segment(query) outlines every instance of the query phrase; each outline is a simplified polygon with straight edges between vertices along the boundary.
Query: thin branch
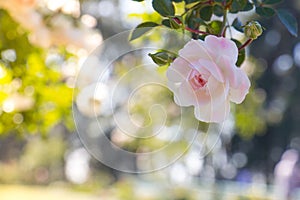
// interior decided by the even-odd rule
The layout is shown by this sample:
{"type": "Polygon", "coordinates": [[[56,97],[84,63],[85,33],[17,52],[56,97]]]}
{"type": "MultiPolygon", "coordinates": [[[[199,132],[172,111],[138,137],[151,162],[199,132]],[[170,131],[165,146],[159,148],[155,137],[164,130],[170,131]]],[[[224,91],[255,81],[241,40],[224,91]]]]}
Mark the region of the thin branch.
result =
{"type": "Polygon", "coordinates": [[[223,5],[224,12],[223,16],[223,20],[222,22],[220,36],[223,36],[224,38],[226,31],[226,26],[227,18],[227,14],[226,1],[223,1],[222,5],[223,5]]]}
{"type": "Polygon", "coordinates": [[[243,50],[244,48],[250,44],[252,44],[250,43],[254,40],[252,39],[248,39],[243,45],[238,48],[239,51],[243,50]]]}
{"type": "MultiPolygon", "coordinates": [[[[198,30],[187,27],[184,27],[184,29],[193,33],[200,34],[206,34],[206,35],[210,34],[210,33],[203,31],[198,30]]],[[[175,17],[175,18],[172,19],[178,24],[180,25],[183,23],[179,20],[181,19],[179,19],[175,17]]]]}
{"type": "Polygon", "coordinates": [[[206,34],[206,35],[210,34],[210,33],[203,31],[192,29],[188,27],[185,27],[185,30],[187,30],[193,33],[200,34],[206,34]]]}

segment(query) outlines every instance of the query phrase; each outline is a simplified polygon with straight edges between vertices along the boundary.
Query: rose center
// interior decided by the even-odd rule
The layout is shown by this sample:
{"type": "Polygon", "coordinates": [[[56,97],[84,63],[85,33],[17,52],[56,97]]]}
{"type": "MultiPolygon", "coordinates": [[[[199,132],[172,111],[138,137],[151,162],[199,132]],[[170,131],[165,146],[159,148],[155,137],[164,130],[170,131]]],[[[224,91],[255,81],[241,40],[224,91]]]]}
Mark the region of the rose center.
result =
{"type": "Polygon", "coordinates": [[[193,69],[190,73],[188,79],[188,80],[190,84],[194,90],[197,90],[204,87],[205,86],[207,82],[203,77],[198,71],[193,69]]]}

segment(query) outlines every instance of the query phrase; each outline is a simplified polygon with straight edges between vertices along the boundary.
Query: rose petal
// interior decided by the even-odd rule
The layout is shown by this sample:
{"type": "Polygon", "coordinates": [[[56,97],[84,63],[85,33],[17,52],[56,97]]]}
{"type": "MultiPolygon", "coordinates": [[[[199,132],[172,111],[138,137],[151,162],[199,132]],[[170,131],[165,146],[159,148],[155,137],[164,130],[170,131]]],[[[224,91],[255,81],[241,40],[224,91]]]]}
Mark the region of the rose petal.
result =
{"type": "Polygon", "coordinates": [[[238,56],[238,49],[235,43],[229,39],[222,37],[218,37],[211,35],[210,35],[205,38],[205,42],[207,50],[208,50],[214,59],[218,60],[221,55],[223,56],[227,56],[234,64],[237,60],[238,56]]]}
{"type": "Polygon", "coordinates": [[[179,52],[180,57],[181,57],[187,61],[187,62],[192,63],[200,59],[201,58],[210,60],[211,58],[211,57],[205,46],[203,41],[201,40],[192,40],[188,42],[179,52]]]}
{"type": "Polygon", "coordinates": [[[185,81],[181,83],[181,84],[176,92],[174,92],[174,100],[177,105],[182,106],[188,106],[195,105],[196,101],[197,101],[197,97],[195,92],[192,88],[188,82],[185,81]]]}
{"type": "Polygon", "coordinates": [[[214,104],[218,105],[220,104],[228,98],[229,92],[229,86],[228,82],[224,84],[221,83],[217,81],[214,77],[210,77],[207,84],[207,91],[210,97],[210,101],[214,104]]]}
{"type": "Polygon", "coordinates": [[[250,81],[246,74],[242,69],[238,68],[236,70],[238,85],[236,88],[230,88],[230,92],[229,97],[230,95],[230,101],[231,101],[238,104],[242,102],[245,98],[249,91],[249,89],[251,85],[250,81]]]}
{"type": "Polygon", "coordinates": [[[220,82],[224,83],[224,78],[222,72],[217,65],[213,62],[208,60],[200,59],[193,65],[197,70],[198,68],[200,73],[203,72],[202,68],[209,72],[212,76],[220,82]]]}
{"type": "Polygon", "coordinates": [[[174,61],[169,67],[166,74],[168,79],[169,80],[175,82],[180,82],[184,81],[190,72],[191,71],[191,67],[190,67],[188,62],[183,59],[179,57],[174,60],[174,61]]]}
{"type": "Polygon", "coordinates": [[[206,36],[205,41],[197,40],[192,40],[185,45],[179,52],[180,57],[179,57],[172,63],[167,72],[169,88],[173,91],[175,103],[181,106],[189,106],[193,105],[195,108],[194,112],[197,119],[207,122],[216,122],[218,123],[224,121],[230,112],[230,101],[237,103],[241,103],[248,92],[250,86],[250,82],[244,71],[236,67],[236,62],[238,54],[238,49],[234,42],[225,38],[219,38],[215,36],[206,36]],[[196,88],[190,78],[193,74],[190,72],[200,73],[201,82],[203,78],[203,84],[199,85],[196,88]]]}
{"type": "Polygon", "coordinates": [[[217,66],[219,66],[221,71],[222,71],[223,76],[225,77],[226,81],[229,81],[231,87],[235,87],[239,84],[237,78],[238,80],[238,75],[236,70],[237,68],[235,64],[236,63],[231,62],[230,58],[229,58],[225,56],[221,56],[219,59],[218,63],[217,61],[217,66]]]}
{"type": "Polygon", "coordinates": [[[207,85],[207,96],[209,96],[209,100],[207,100],[205,104],[201,103],[201,104],[197,102],[195,106],[195,114],[196,118],[202,121],[207,122],[221,122],[225,120],[230,110],[229,103],[228,95],[229,91],[229,84],[223,84],[217,81],[214,77],[210,77],[210,78],[207,85]]]}
{"type": "Polygon", "coordinates": [[[217,106],[213,104],[210,103],[208,104],[196,107],[195,106],[194,113],[196,118],[201,121],[206,122],[211,122],[220,123],[224,121],[228,116],[230,111],[230,104],[228,100],[227,101],[223,101],[222,104],[220,104],[217,106]]]}

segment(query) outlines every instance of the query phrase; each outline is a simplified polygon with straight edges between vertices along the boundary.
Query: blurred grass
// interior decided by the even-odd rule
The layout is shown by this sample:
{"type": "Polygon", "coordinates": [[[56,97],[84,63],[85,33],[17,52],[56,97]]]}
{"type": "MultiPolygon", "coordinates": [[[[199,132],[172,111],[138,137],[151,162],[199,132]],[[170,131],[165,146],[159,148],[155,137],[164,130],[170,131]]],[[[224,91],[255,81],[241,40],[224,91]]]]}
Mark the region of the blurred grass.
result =
{"type": "Polygon", "coordinates": [[[3,200],[21,200],[19,199],[26,200],[55,200],[59,199],[68,200],[100,200],[98,199],[100,198],[95,195],[90,195],[82,193],[72,191],[72,190],[64,188],[52,187],[27,186],[13,185],[0,185],[0,199],[3,200]]]}

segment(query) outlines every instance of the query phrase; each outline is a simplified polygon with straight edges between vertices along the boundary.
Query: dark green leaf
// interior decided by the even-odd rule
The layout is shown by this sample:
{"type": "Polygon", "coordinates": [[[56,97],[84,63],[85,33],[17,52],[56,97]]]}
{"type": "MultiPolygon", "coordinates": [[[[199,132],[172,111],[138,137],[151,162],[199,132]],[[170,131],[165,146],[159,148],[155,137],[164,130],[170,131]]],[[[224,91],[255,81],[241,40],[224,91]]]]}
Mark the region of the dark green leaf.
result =
{"type": "Polygon", "coordinates": [[[223,7],[219,5],[215,5],[213,9],[213,13],[217,16],[219,17],[223,16],[224,12],[223,8],[221,8],[223,7]]]}
{"type": "MultiPolygon", "coordinates": [[[[237,66],[241,66],[242,65],[244,61],[246,56],[245,55],[245,49],[241,49],[243,50],[240,50],[238,55],[238,59],[236,63],[237,66]]],[[[232,39],[236,44],[238,48],[239,47],[242,45],[238,40],[232,39]]]]}
{"type": "Polygon", "coordinates": [[[186,20],[184,20],[186,25],[189,27],[194,27],[195,23],[196,22],[192,19],[196,18],[194,17],[194,13],[190,11],[186,14],[185,19],[186,20]]]}
{"type": "Polygon", "coordinates": [[[186,4],[194,3],[195,2],[199,2],[199,0],[184,0],[186,4]]]}
{"type": "Polygon", "coordinates": [[[200,18],[192,18],[192,21],[196,23],[197,24],[203,25],[207,26],[206,22],[202,19],[200,18]]]}
{"type": "Polygon", "coordinates": [[[209,21],[211,18],[213,11],[213,7],[211,6],[207,6],[203,7],[200,11],[200,18],[206,21],[209,21]]]}
{"type": "Polygon", "coordinates": [[[131,32],[130,41],[131,41],[140,37],[144,34],[149,31],[153,28],[159,25],[159,24],[152,22],[145,22],[140,24],[133,30],[132,34],[131,32]]]}
{"type": "MultiPolygon", "coordinates": [[[[225,0],[214,0],[214,2],[221,3],[225,2],[223,1],[225,0]]],[[[230,3],[232,0],[226,0],[226,4],[230,3]]]]}
{"type": "Polygon", "coordinates": [[[170,20],[169,19],[165,19],[163,20],[162,21],[162,25],[166,26],[167,27],[172,28],[170,22],[170,20]]]}
{"type": "Polygon", "coordinates": [[[161,15],[165,17],[172,16],[176,15],[175,14],[175,9],[173,4],[171,0],[153,0],[152,3],[152,5],[155,11],[159,13],[161,15]]]}
{"type": "Polygon", "coordinates": [[[275,13],[274,9],[267,7],[263,7],[259,6],[261,7],[256,7],[256,13],[260,15],[261,16],[266,17],[270,17],[274,15],[275,13]]]}
{"type": "Polygon", "coordinates": [[[197,8],[198,6],[196,5],[199,5],[199,2],[194,2],[192,3],[186,4],[185,7],[187,9],[197,8]]]}
{"type": "Polygon", "coordinates": [[[172,19],[169,19],[170,23],[172,29],[177,29],[181,28],[181,25],[176,22],[172,19]]]}
{"type": "Polygon", "coordinates": [[[244,8],[244,9],[240,11],[249,11],[253,9],[253,7],[252,3],[248,2],[244,8]]]}
{"type": "Polygon", "coordinates": [[[170,19],[165,19],[162,21],[162,25],[163,25],[170,28],[174,29],[178,29],[182,26],[181,25],[174,21],[173,18],[168,18],[170,19]]]}
{"type": "Polygon", "coordinates": [[[179,3],[177,2],[182,2],[184,0],[171,0],[174,2],[179,3]]]}
{"type": "Polygon", "coordinates": [[[243,26],[241,22],[238,18],[237,18],[236,17],[232,24],[233,27],[237,30],[241,32],[243,32],[243,27],[241,26],[243,26]]]}
{"type": "Polygon", "coordinates": [[[245,60],[246,56],[245,51],[245,49],[242,49],[240,52],[239,50],[238,59],[236,63],[237,66],[241,66],[245,60]]]}
{"type": "Polygon", "coordinates": [[[276,4],[282,2],[282,0],[263,0],[262,3],[267,4],[271,4],[269,5],[273,4],[276,4]]]}
{"type": "Polygon", "coordinates": [[[297,21],[293,15],[288,11],[283,9],[278,9],[277,12],[277,14],[280,20],[291,34],[296,37],[297,37],[298,33],[298,25],[297,21]]]}
{"type": "Polygon", "coordinates": [[[210,22],[208,28],[210,33],[213,34],[217,34],[221,32],[222,24],[222,22],[220,21],[214,20],[216,21],[212,21],[211,24],[210,22]]]}
{"type": "Polygon", "coordinates": [[[152,58],[153,62],[160,66],[169,65],[175,58],[175,56],[174,55],[167,52],[161,51],[163,52],[158,52],[154,54],[149,53],[148,55],[152,58]]]}
{"type": "Polygon", "coordinates": [[[246,6],[248,2],[248,0],[233,0],[231,5],[230,8],[230,12],[232,13],[236,13],[243,10],[246,6]]]}
{"type": "Polygon", "coordinates": [[[190,11],[186,14],[184,21],[187,26],[191,28],[194,28],[200,24],[202,25],[206,25],[205,21],[202,19],[196,16],[197,15],[196,12],[190,11]]]}

